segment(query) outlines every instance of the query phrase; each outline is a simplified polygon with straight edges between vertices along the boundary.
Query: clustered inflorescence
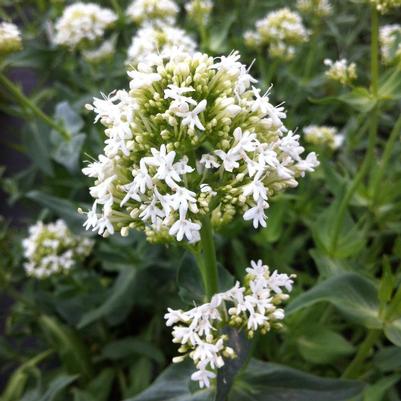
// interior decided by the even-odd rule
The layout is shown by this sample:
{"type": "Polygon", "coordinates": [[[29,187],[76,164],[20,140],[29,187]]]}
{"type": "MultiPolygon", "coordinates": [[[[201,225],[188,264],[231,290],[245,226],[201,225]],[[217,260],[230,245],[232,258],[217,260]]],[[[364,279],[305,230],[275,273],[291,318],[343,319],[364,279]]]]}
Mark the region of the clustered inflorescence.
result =
{"type": "Polygon", "coordinates": [[[284,60],[291,60],[295,55],[297,47],[308,40],[310,34],[303,24],[301,16],[297,13],[286,7],[281,9],[270,12],[262,19],[256,22],[256,32],[252,31],[247,31],[244,35],[245,44],[250,47],[256,48],[261,47],[268,46],[269,51],[269,55],[273,58],[284,60]]]}
{"type": "Polygon", "coordinates": [[[54,44],[65,46],[71,49],[75,49],[79,47],[90,45],[94,42],[103,37],[105,30],[114,24],[117,20],[117,15],[112,11],[93,3],[87,3],[77,2],[66,7],[62,15],[55,24],[56,33],[54,39],[54,44]]]}
{"type": "Polygon", "coordinates": [[[248,68],[240,62],[238,53],[215,58],[199,53],[192,55],[177,53],[166,59],[161,56],[154,58],[153,64],[139,65],[137,70],[129,71],[130,91],[118,90],[86,107],[97,114],[95,121],[99,120],[105,127],[106,140],[103,154],[83,169],[84,174],[95,179],[95,183],[89,190],[95,200],[92,209],[87,214],[86,227],[103,235],[113,234],[117,229],[125,236],[130,229],[144,230],[151,241],[187,240],[192,243],[199,241],[202,217],[210,214],[214,228],[229,222],[238,214],[253,222],[253,227],[266,226],[266,212],[269,198],[287,188],[297,186],[297,179],[318,165],[316,155],[312,152],[304,159],[300,158],[304,149],[299,143],[299,136],[285,128],[282,119],[286,117],[283,106],[273,106],[269,100],[269,90],[265,94],[255,87],[256,81],[249,73],[248,68]]]}
{"type": "Polygon", "coordinates": [[[221,333],[223,328],[228,326],[245,330],[251,339],[256,331],[266,334],[271,328],[282,328],[281,321],[284,317],[284,310],[279,307],[281,303],[290,297],[282,291],[284,290],[291,293],[294,275],[280,274],[275,270],[272,274],[268,267],[261,260],[257,262],[251,261],[251,266],[246,269],[247,274],[242,287],[238,281],[229,291],[215,294],[209,302],[187,311],[169,309],[165,317],[167,326],[173,326],[173,342],[181,345],[178,351],[183,354],[173,359],[174,362],[180,362],[186,357],[192,358],[197,369],[190,378],[194,381],[198,381],[201,388],[210,386],[210,379],[217,377],[214,371],[224,365],[224,358],[235,358],[235,351],[227,345],[227,336],[221,333]]]}
{"type": "Polygon", "coordinates": [[[328,68],[325,73],[326,77],[331,80],[339,83],[342,85],[350,85],[357,77],[356,63],[349,63],[345,58],[336,61],[333,61],[329,59],[325,59],[324,63],[328,68]]]}
{"type": "Polygon", "coordinates": [[[210,0],[192,0],[185,4],[185,8],[187,12],[188,17],[198,25],[202,26],[208,24],[209,17],[213,8],[213,2],[210,0]]]}
{"type": "Polygon", "coordinates": [[[303,129],[305,141],[314,145],[321,145],[326,146],[333,150],[337,149],[343,144],[344,140],[344,135],[338,133],[337,128],[333,127],[325,126],[309,125],[303,129]]]}
{"type": "Polygon", "coordinates": [[[381,51],[383,62],[387,64],[392,62],[397,59],[401,56],[401,24],[391,24],[389,25],[385,25],[380,28],[379,36],[381,51]]]}
{"type": "Polygon", "coordinates": [[[179,10],[179,8],[175,2],[171,0],[134,0],[127,9],[126,12],[127,17],[137,24],[141,24],[145,22],[156,24],[160,23],[173,25],[179,10]]]}
{"type": "Polygon", "coordinates": [[[127,64],[135,68],[140,63],[144,64],[153,62],[154,57],[158,58],[160,57],[165,58],[174,53],[182,53],[193,54],[195,51],[197,46],[194,40],[184,31],[182,29],[167,25],[149,25],[139,29],[134,37],[133,37],[131,45],[128,50],[127,64]]]}
{"type": "Polygon", "coordinates": [[[312,15],[318,17],[326,17],[332,13],[332,6],[329,0],[297,0],[296,6],[299,11],[304,14],[308,15],[312,15]]]}
{"type": "Polygon", "coordinates": [[[21,34],[18,28],[15,24],[7,22],[2,22],[0,25],[0,56],[9,54],[18,51],[22,49],[22,43],[21,34]]]}
{"type": "Polygon", "coordinates": [[[368,0],[372,6],[376,7],[376,8],[379,12],[384,14],[385,13],[389,12],[391,9],[401,7],[401,0],[368,0]]]}
{"type": "Polygon", "coordinates": [[[77,263],[85,259],[91,252],[93,245],[93,240],[81,236],[75,235],[69,230],[66,224],[63,220],[58,220],[54,223],[46,224],[40,221],[29,228],[29,237],[23,240],[24,257],[28,260],[24,265],[25,270],[28,275],[40,279],[44,279],[54,274],[65,273],[69,272],[77,263]]]}

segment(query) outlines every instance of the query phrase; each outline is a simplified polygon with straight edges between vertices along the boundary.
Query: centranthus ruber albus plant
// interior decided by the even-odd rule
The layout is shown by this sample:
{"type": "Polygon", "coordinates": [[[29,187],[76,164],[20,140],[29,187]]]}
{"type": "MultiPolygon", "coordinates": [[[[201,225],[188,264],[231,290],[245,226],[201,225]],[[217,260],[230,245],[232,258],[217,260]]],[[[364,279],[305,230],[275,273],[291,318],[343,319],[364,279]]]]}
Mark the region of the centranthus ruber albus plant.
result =
{"type": "Polygon", "coordinates": [[[193,253],[200,269],[208,302],[187,312],[170,310],[166,317],[168,325],[174,325],[174,341],[181,344],[180,353],[188,354],[194,361],[197,369],[192,378],[207,388],[216,374],[212,371],[224,365],[223,356],[235,357],[235,350],[226,345],[221,329],[229,325],[246,330],[250,338],[257,329],[266,332],[284,317],[283,311],[276,306],[289,296],[282,294],[281,286],[291,291],[292,279],[286,275],[273,273],[260,261],[252,265],[242,287],[239,282],[230,290],[219,294],[218,278],[213,231],[228,223],[238,216],[251,223],[254,228],[265,227],[270,198],[282,191],[297,186],[297,180],[319,164],[313,152],[302,158],[304,149],[299,143],[299,136],[288,130],[283,123],[286,115],[283,105],[274,106],[269,100],[270,87],[266,92],[259,89],[247,66],[241,63],[239,54],[234,52],[228,56],[214,58],[202,53],[188,54],[181,50],[147,59],[134,70],[129,71],[130,90],[118,90],[102,98],[96,98],[87,108],[96,114],[95,122],[100,121],[105,127],[106,138],[103,154],[83,169],[84,174],[95,179],[94,184],[90,189],[94,202],[91,210],[87,212],[85,227],[106,236],[119,232],[124,236],[132,229],[143,230],[150,241],[181,244],[193,253]]]}

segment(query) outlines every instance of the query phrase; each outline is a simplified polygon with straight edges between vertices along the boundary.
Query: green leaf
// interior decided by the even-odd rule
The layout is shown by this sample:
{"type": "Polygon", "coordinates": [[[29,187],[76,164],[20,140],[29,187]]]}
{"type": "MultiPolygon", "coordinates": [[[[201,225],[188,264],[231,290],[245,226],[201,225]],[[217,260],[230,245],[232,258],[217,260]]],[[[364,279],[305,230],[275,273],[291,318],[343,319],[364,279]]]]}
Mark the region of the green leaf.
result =
{"type": "Polygon", "coordinates": [[[88,349],[74,330],[60,323],[53,317],[43,315],[39,317],[39,323],[53,348],[60,358],[69,373],[79,374],[86,379],[90,378],[92,375],[92,366],[88,351],[88,349]]]}
{"type": "Polygon", "coordinates": [[[72,173],[78,171],[79,167],[79,163],[81,154],[81,149],[85,141],[86,135],[84,134],[75,134],[70,140],[58,143],[53,153],[53,159],[65,167],[72,173]]]}
{"type": "MultiPolygon", "coordinates": [[[[276,401],[280,400],[291,401],[346,401],[350,398],[360,394],[363,389],[363,384],[354,381],[323,378],[309,374],[281,365],[252,360],[245,371],[241,373],[235,382],[234,386],[226,401],[276,401]]],[[[213,389],[200,389],[195,385],[190,383],[190,377],[194,369],[191,361],[187,360],[179,364],[174,364],[167,368],[151,386],[138,396],[124,401],[211,401],[213,396],[213,389]]]]}
{"type": "Polygon", "coordinates": [[[131,358],[139,355],[146,356],[160,364],[163,364],[165,360],[163,353],[151,343],[147,341],[138,338],[132,337],[127,337],[120,340],[114,341],[106,345],[102,351],[101,357],[113,360],[118,360],[122,359],[131,358]]]}
{"type": "Polygon", "coordinates": [[[109,293],[104,303],[97,308],[85,314],[82,318],[78,325],[79,329],[85,327],[99,319],[105,318],[111,325],[116,325],[122,322],[130,311],[134,301],[133,293],[136,277],[136,270],[132,267],[128,266],[122,269],[113,286],[109,291],[109,293]]]}
{"type": "Polygon", "coordinates": [[[110,368],[106,368],[95,378],[86,386],[85,390],[74,389],[74,401],[108,401],[110,393],[115,375],[114,369],[110,368]]]}
{"type": "Polygon", "coordinates": [[[291,302],[287,308],[287,313],[292,314],[302,308],[310,306],[316,303],[325,301],[331,303],[352,321],[360,324],[368,328],[376,329],[382,327],[382,321],[379,316],[379,306],[377,290],[376,286],[368,279],[356,273],[349,272],[337,275],[330,278],[316,285],[316,286],[300,295],[291,302]]]}
{"type": "Polygon", "coordinates": [[[226,40],[230,29],[232,25],[237,19],[237,15],[236,10],[228,13],[225,17],[223,21],[216,25],[215,24],[212,30],[211,29],[210,37],[208,41],[208,46],[211,51],[219,54],[227,50],[227,42],[226,40]]]}
{"type": "Polygon", "coordinates": [[[280,400],[291,401],[346,401],[362,392],[363,388],[363,384],[358,382],[346,380],[321,378],[298,370],[281,365],[272,363],[268,363],[256,360],[252,360],[245,372],[239,378],[235,385],[234,390],[227,400],[232,401],[276,401],[280,400]]]}
{"type": "Polygon", "coordinates": [[[345,104],[351,107],[355,110],[362,113],[367,113],[371,111],[375,106],[377,104],[377,100],[373,97],[367,89],[363,87],[356,87],[350,92],[343,94],[339,96],[326,97],[321,99],[309,99],[311,102],[324,105],[331,104],[338,102],[345,104]]]}
{"type": "Polygon", "coordinates": [[[47,207],[57,215],[61,217],[65,220],[71,225],[75,228],[82,229],[82,226],[84,219],[77,211],[79,205],[70,201],[66,199],[47,194],[41,191],[33,190],[26,194],[27,198],[35,201],[43,206],[47,207]]]}
{"type": "Polygon", "coordinates": [[[401,347],[401,318],[398,319],[393,321],[389,323],[386,323],[384,328],[384,332],[388,340],[392,342],[395,346],[401,347]]]}
{"type": "MultiPolygon", "coordinates": [[[[177,284],[179,288],[179,294],[181,298],[186,304],[191,305],[195,302],[202,303],[205,301],[205,291],[203,287],[201,274],[194,258],[190,253],[186,253],[182,259],[177,274],[177,284]]],[[[220,264],[218,264],[219,286],[219,291],[225,291],[232,287],[234,283],[234,277],[220,264]]]]}
{"type": "Polygon", "coordinates": [[[388,390],[398,382],[401,377],[401,374],[395,374],[390,376],[382,378],[377,382],[373,384],[366,387],[364,394],[363,401],[384,401],[384,398],[388,390]]]}
{"type": "Polygon", "coordinates": [[[374,355],[373,362],[381,371],[386,372],[392,372],[396,370],[401,368],[401,348],[394,346],[390,346],[381,349],[374,355]]]}
{"type": "Polygon", "coordinates": [[[54,118],[59,121],[63,124],[67,131],[74,135],[79,133],[79,131],[84,127],[84,122],[80,115],[75,111],[67,101],[62,101],[56,105],[55,110],[54,118]]]}
{"type": "Polygon", "coordinates": [[[53,176],[54,172],[53,166],[50,157],[50,146],[47,127],[45,128],[40,124],[41,129],[39,129],[37,124],[33,123],[29,125],[29,131],[24,133],[23,140],[25,146],[27,150],[26,154],[41,171],[47,175],[53,176]]]}
{"type": "Polygon", "coordinates": [[[173,364],[166,369],[156,380],[150,387],[136,397],[128,399],[124,401],[212,401],[212,391],[208,389],[190,391],[191,382],[190,377],[194,370],[192,362],[193,361],[187,360],[186,361],[178,364],[173,364]]]}
{"type": "Polygon", "coordinates": [[[236,329],[231,328],[224,331],[224,334],[228,335],[227,345],[234,349],[237,357],[233,359],[225,359],[225,364],[222,368],[218,370],[217,379],[217,385],[215,401],[225,401],[234,383],[236,376],[244,365],[248,360],[251,349],[251,344],[246,335],[244,330],[240,331],[236,329]]]}
{"type": "Polygon", "coordinates": [[[47,390],[44,394],[38,401],[54,401],[59,393],[77,379],[77,376],[63,375],[56,377],[49,385],[47,390]]]}
{"type": "Polygon", "coordinates": [[[316,364],[328,364],[335,361],[339,358],[354,353],[354,347],[339,334],[334,331],[322,326],[312,325],[305,333],[298,337],[297,342],[300,353],[306,361],[316,364]]]}
{"type": "Polygon", "coordinates": [[[24,391],[27,382],[29,377],[29,371],[40,363],[50,355],[53,351],[46,351],[39,354],[29,360],[16,369],[13,373],[8,380],[7,384],[2,393],[0,399],[2,401],[12,401],[19,400],[24,391]]]}

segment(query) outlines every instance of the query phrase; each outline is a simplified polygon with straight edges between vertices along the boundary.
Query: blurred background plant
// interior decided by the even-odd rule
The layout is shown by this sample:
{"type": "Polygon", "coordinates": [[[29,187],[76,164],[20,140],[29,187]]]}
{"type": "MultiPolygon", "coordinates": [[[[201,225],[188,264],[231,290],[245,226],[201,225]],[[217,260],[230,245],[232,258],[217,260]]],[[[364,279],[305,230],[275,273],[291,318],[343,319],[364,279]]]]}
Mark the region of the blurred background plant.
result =
{"type": "Polygon", "coordinates": [[[85,30],[74,46],[55,43],[58,30],[76,28],[56,23],[71,2],[60,0],[3,0],[0,9],[1,20],[18,25],[21,41],[12,29],[0,30],[0,105],[3,120],[1,185],[9,206],[2,205],[0,276],[2,307],[0,350],[3,401],[70,400],[78,401],[111,400],[208,400],[214,397],[210,391],[189,386],[191,364],[169,365],[177,350],[163,319],[167,306],[189,309],[203,294],[200,278],[190,258],[179,249],[148,244],[142,234],[133,231],[128,237],[92,238],[95,242],[91,254],[67,274],[54,274],[42,281],[25,275],[22,240],[28,237],[28,227],[39,221],[50,223],[62,218],[74,235],[85,235],[77,208],[88,209],[91,202],[86,189],[91,183],[80,171],[85,161],[100,153],[105,135],[84,107],[95,96],[128,86],[126,68],[135,68],[135,57],[144,57],[176,40],[215,56],[239,50],[244,63],[253,65],[251,70],[263,89],[273,83],[272,96],[276,105],[284,101],[288,114],[286,126],[300,131],[305,149],[318,152],[321,165],[316,172],[304,178],[297,189],[277,196],[269,207],[267,227],[250,232],[249,224],[238,218],[217,233],[217,253],[225,271],[223,281],[243,278],[249,259],[260,259],[281,272],[298,274],[294,291],[286,311],[285,330],[254,338],[252,344],[254,360],[247,361],[247,351],[219,374],[216,400],[333,400],[400,401],[401,355],[401,163],[401,117],[400,26],[401,11],[396,1],[249,0],[189,1],[95,1],[97,6],[107,9],[106,22],[90,37],[85,30]],[[9,161],[20,153],[21,166],[9,161]],[[137,51],[127,51],[136,39],[137,51]]]}

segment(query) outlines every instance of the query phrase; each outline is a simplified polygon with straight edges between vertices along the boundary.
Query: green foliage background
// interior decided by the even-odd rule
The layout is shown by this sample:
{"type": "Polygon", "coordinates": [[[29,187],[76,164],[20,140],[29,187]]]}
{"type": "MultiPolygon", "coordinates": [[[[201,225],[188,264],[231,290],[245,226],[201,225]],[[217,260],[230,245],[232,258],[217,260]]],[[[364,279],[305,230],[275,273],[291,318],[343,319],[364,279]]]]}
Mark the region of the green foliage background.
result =
{"type": "MultiPolygon", "coordinates": [[[[264,88],[272,81],[274,103],[285,101],[288,116],[286,125],[293,129],[311,124],[334,125],[345,133],[345,144],[336,152],[318,148],[321,166],[295,189],[276,198],[268,212],[268,228],[256,231],[240,220],[217,234],[218,261],[226,268],[223,284],[242,277],[250,259],[261,259],[274,269],[297,274],[296,286],[286,311],[285,330],[257,338],[250,344],[235,332],[241,348],[240,359],[220,372],[217,391],[200,391],[190,382],[191,364],[169,365],[176,350],[162,318],[167,307],[189,307],[203,292],[196,268],[180,248],[149,245],[140,233],[125,237],[97,238],[94,252],[83,265],[69,275],[38,282],[24,277],[20,241],[26,234],[25,226],[39,219],[50,221],[61,216],[76,233],[84,231],[77,207],[89,207],[88,180],[79,172],[85,159],[101,150],[103,133],[83,107],[94,96],[128,86],[124,65],[126,51],[136,28],[122,16],[126,1],[95,1],[118,11],[121,18],[113,33],[117,34],[116,56],[108,62],[92,67],[76,54],[49,45],[46,22],[56,20],[67,3],[61,0],[2,0],[0,17],[17,21],[23,32],[24,50],[0,62],[0,109],[24,122],[14,142],[1,143],[27,155],[29,167],[13,176],[4,167],[1,182],[9,203],[31,215],[18,227],[4,216],[0,234],[0,290],[15,301],[5,316],[5,328],[0,340],[0,373],[9,379],[0,395],[0,401],[49,401],[53,400],[98,401],[114,400],[157,401],[223,400],[236,401],[335,401],[339,400],[400,401],[401,368],[401,192],[400,135],[401,65],[381,66],[377,89],[371,79],[371,9],[366,3],[341,0],[333,1],[334,13],[325,19],[304,18],[305,23],[314,33],[292,62],[280,64],[269,59],[264,52],[255,53],[244,47],[242,34],[269,11],[295,2],[280,0],[217,0],[209,26],[202,38],[182,13],[178,23],[200,41],[200,49],[216,56],[238,49],[247,65],[257,58],[251,70],[264,88]],[[359,77],[356,86],[344,89],[325,80],[323,60],[342,57],[357,63],[359,77]],[[6,79],[12,71],[33,70],[38,80],[26,103],[18,84],[6,79]],[[249,347],[255,359],[249,360],[249,347]]],[[[397,10],[379,18],[380,25],[401,22],[401,12],[397,10]]]]}

